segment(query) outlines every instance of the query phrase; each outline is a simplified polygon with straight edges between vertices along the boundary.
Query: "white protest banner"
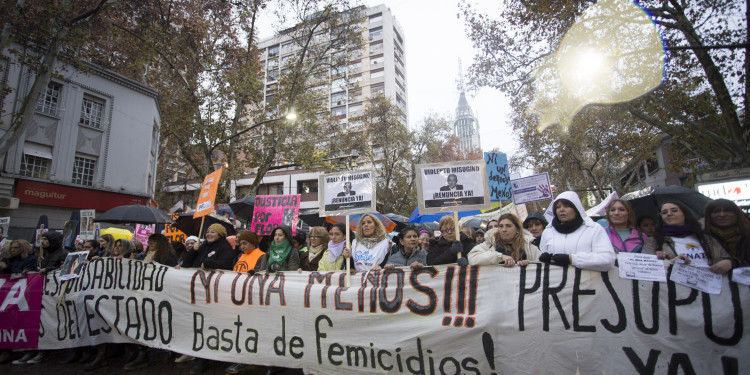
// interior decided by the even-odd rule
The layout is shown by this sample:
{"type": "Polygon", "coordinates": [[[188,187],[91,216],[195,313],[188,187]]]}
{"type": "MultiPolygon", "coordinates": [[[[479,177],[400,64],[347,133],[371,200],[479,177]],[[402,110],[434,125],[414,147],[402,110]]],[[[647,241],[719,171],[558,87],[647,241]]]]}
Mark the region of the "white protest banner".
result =
{"type": "Polygon", "coordinates": [[[491,208],[490,196],[487,181],[486,164],[483,159],[440,163],[415,165],[419,210],[420,214],[443,212],[487,209],[491,208]]]}
{"type": "Polygon", "coordinates": [[[666,282],[666,272],[664,266],[664,261],[659,259],[656,255],[648,254],[620,252],[617,255],[619,270],[619,277],[629,279],[662,282],[666,282]]]}
{"type": "Polygon", "coordinates": [[[63,281],[79,277],[82,270],[85,262],[89,254],[86,250],[81,252],[77,252],[69,253],[61,266],[60,271],[59,279],[63,281]]]}
{"type": "Polygon", "coordinates": [[[750,362],[750,289],[723,278],[723,293],[714,296],[675,284],[619,279],[616,270],[604,273],[540,264],[510,268],[495,266],[401,268],[354,274],[351,288],[344,287],[344,272],[286,272],[249,274],[226,271],[178,270],[154,263],[106,258],[89,263],[80,277],[62,284],[54,273],[46,275],[39,349],[57,349],[113,342],[137,343],[219,361],[302,368],[305,374],[362,374],[379,373],[416,374],[661,373],[713,373],[722,368],[736,369],[736,373],[748,373],[750,362]],[[64,287],[67,293],[59,307],[55,307],[64,287]]]}
{"type": "Polygon", "coordinates": [[[676,262],[670,275],[670,280],[677,284],[683,285],[710,294],[717,294],[721,293],[722,283],[722,276],[714,273],[705,267],[697,267],[676,262]]]}
{"type": "Polygon", "coordinates": [[[376,211],[376,191],[375,172],[372,170],[360,170],[328,174],[319,176],[319,217],[374,212],[376,211]]]}
{"type": "Polygon", "coordinates": [[[95,236],[94,226],[95,210],[91,209],[92,210],[81,210],[80,213],[81,217],[80,232],[80,238],[83,240],[92,240],[96,239],[95,236]]]}
{"type": "Polygon", "coordinates": [[[750,285],[750,267],[742,267],[740,268],[736,268],[732,270],[732,281],[745,285],[750,285]]]}
{"type": "Polygon", "coordinates": [[[510,181],[513,194],[513,199],[515,204],[527,203],[542,200],[551,199],[553,198],[548,173],[544,173],[516,179],[510,181]]]}

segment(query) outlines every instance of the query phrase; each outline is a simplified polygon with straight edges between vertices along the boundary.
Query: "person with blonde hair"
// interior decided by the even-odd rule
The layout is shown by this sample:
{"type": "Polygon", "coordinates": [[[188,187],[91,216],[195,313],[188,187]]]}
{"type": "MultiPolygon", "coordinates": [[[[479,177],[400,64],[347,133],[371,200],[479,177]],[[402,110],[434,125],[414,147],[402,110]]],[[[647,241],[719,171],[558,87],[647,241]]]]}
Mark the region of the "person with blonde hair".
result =
{"type": "Polygon", "coordinates": [[[528,265],[529,261],[537,261],[540,254],[539,249],[530,242],[533,236],[525,236],[521,222],[515,214],[507,213],[500,216],[498,220],[498,228],[488,231],[486,241],[476,246],[469,252],[468,257],[469,264],[474,265],[496,265],[502,263],[504,267],[523,266],[528,265]]]}
{"type": "Polygon", "coordinates": [[[607,208],[606,213],[606,217],[608,225],[605,230],[611,242],[615,252],[629,252],[640,253],[647,237],[636,228],[635,213],[628,201],[621,199],[614,199],[607,208]]]}
{"type": "Polygon", "coordinates": [[[427,265],[434,266],[434,265],[451,264],[457,263],[458,259],[457,255],[462,253],[462,258],[458,264],[464,266],[469,264],[467,258],[468,254],[476,245],[473,239],[460,232],[457,234],[455,230],[455,222],[452,216],[446,215],[441,218],[439,222],[439,226],[441,233],[439,237],[431,239],[429,249],[427,255],[427,265]]]}
{"type": "Polygon", "coordinates": [[[4,252],[4,258],[0,263],[0,274],[14,274],[28,272],[34,272],[38,270],[38,259],[33,255],[31,244],[25,240],[20,239],[11,241],[7,252],[4,252]]]}
{"type": "Polygon", "coordinates": [[[305,252],[300,252],[300,268],[297,270],[312,271],[317,271],[319,266],[320,261],[327,248],[329,237],[328,231],[323,227],[317,226],[310,229],[309,239],[307,249],[305,252]]]}
{"type": "MultiPolygon", "coordinates": [[[[384,266],[387,260],[390,249],[389,240],[384,227],[380,220],[375,216],[371,214],[363,214],[358,223],[355,238],[353,242],[350,254],[356,271],[362,271],[379,270],[384,266]]],[[[348,258],[347,249],[344,249],[344,255],[348,258]]]]}

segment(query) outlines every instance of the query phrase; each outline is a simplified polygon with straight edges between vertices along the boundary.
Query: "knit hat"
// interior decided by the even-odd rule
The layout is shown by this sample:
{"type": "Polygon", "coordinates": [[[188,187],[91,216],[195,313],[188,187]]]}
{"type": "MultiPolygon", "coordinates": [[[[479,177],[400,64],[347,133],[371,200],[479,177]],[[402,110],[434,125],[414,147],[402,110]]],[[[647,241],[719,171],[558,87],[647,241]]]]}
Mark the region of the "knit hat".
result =
{"type": "Polygon", "coordinates": [[[189,236],[185,241],[186,243],[191,240],[196,241],[194,242],[198,242],[200,241],[198,237],[196,236],[189,236]]]}
{"type": "Polygon", "coordinates": [[[226,228],[222,225],[218,223],[216,223],[209,226],[208,229],[216,231],[222,238],[226,238],[227,236],[227,232],[226,228]]]}
{"type": "Polygon", "coordinates": [[[240,232],[237,236],[237,241],[246,241],[251,244],[255,245],[256,247],[260,244],[261,237],[254,233],[254,232],[247,230],[249,231],[244,231],[240,232]]]}

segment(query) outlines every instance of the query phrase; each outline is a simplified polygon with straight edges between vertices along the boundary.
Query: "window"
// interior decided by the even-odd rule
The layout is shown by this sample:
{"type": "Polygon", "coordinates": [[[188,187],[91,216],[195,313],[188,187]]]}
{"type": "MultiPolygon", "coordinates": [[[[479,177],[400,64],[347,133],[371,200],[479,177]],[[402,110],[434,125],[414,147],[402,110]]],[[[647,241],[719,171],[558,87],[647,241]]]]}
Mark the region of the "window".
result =
{"type": "Polygon", "coordinates": [[[101,125],[101,121],[103,113],[104,104],[101,102],[88,97],[84,97],[81,109],[81,113],[79,123],[81,125],[92,127],[100,130],[101,125]]]}
{"type": "Polygon", "coordinates": [[[279,54],[279,45],[275,45],[268,48],[268,56],[271,57],[278,56],[279,54]]]}
{"type": "Polygon", "coordinates": [[[258,195],[282,195],[283,193],[283,186],[282,182],[277,184],[263,184],[259,186],[258,191],[258,195]]]}
{"type": "Polygon", "coordinates": [[[382,20],[382,13],[377,13],[370,16],[369,15],[369,20],[370,24],[383,21],[382,20]]]}
{"type": "Polygon", "coordinates": [[[381,69],[377,71],[371,71],[370,76],[371,80],[384,77],[384,71],[385,70],[381,69]]]}
{"type": "Polygon", "coordinates": [[[86,186],[93,186],[93,182],[95,170],[96,160],[83,157],[76,156],[75,159],[72,179],[72,183],[81,185],[86,186]]]}
{"type": "Polygon", "coordinates": [[[382,37],[382,27],[375,27],[377,28],[370,29],[369,32],[369,39],[371,40],[382,37]]]}
{"type": "Polygon", "coordinates": [[[47,158],[40,157],[27,154],[24,154],[22,159],[21,166],[20,174],[27,177],[31,177],[44,179],[48,179],[48,173],[51,160],[47,158]]]}
{"type": "Polygon", "coordinates": [[[318,191],[318,181],[316,180],[310,180],[306,181],[298,181],[298,193],[300,194],[317,193],[318,191]]]}
{"type": "Polygon", "coordinates": [[[384,61],[384,57],[382,55],[380,56],[375,58],[371,58],[370,62],[370,66],[373,67],[378,67],[383,65],[384,61]]]}
{"type": "Polygon", "coordinates": [[[379,84],[375,84],[371,85],[371,95],[385,94],[384,93],[385,89],[384,88],[384,83],[377,83],[379,84]]]}
{"type": "Polygon", "coordinates": [[[61,85],[50,81],[45,91],[41,96],[37,104],[36,110],[39,112],[51,115],[57,115],[57,110],[60,94],[61,89],[61,85]]]}
{"type": "Polygon", "coordinates": [[[344,78],[334,80],[331,84],[331,92],[335,92],[344,91],[346,88],[346,79],[344,78]]]}
{"type": "Polygon", "coordinates": [[[346,98],[347,96],[345,92],[340,92],[331,95],[331,105],[334,106],[338,106],[346,103],[346,98]]]}
{"type": "Polygon", "coordinates": [[[370,55],[373,55],[383,53],[383,45],[382,41],[378,41],[377,43],[371,43],[370,46],[370,55]]]}
{"type": "Polygon", "coordinates": [[[341,118],[346,116],[346,106],[340,106],[342,107],[338,107],[332,108],[332,116],[335,117],[341,118]]]}

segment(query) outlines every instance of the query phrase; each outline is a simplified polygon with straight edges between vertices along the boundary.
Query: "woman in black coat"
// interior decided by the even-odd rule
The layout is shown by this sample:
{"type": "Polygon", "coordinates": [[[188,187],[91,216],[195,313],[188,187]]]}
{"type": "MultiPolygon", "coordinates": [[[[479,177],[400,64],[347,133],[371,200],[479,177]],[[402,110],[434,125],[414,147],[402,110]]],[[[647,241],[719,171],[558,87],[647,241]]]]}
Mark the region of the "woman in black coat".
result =
{"type": "Polygon", "coordinates": [[[226,229],[220,224],[212,224],[207,230],[205,234],[206,242],[199,247],[198,250],[190,250],[184,255],[182,267],[187,268],[217,269],[228,270],[233,270],[233,261],[235,257],[235,251],[226,239],[227,235],[226,229]]]}

